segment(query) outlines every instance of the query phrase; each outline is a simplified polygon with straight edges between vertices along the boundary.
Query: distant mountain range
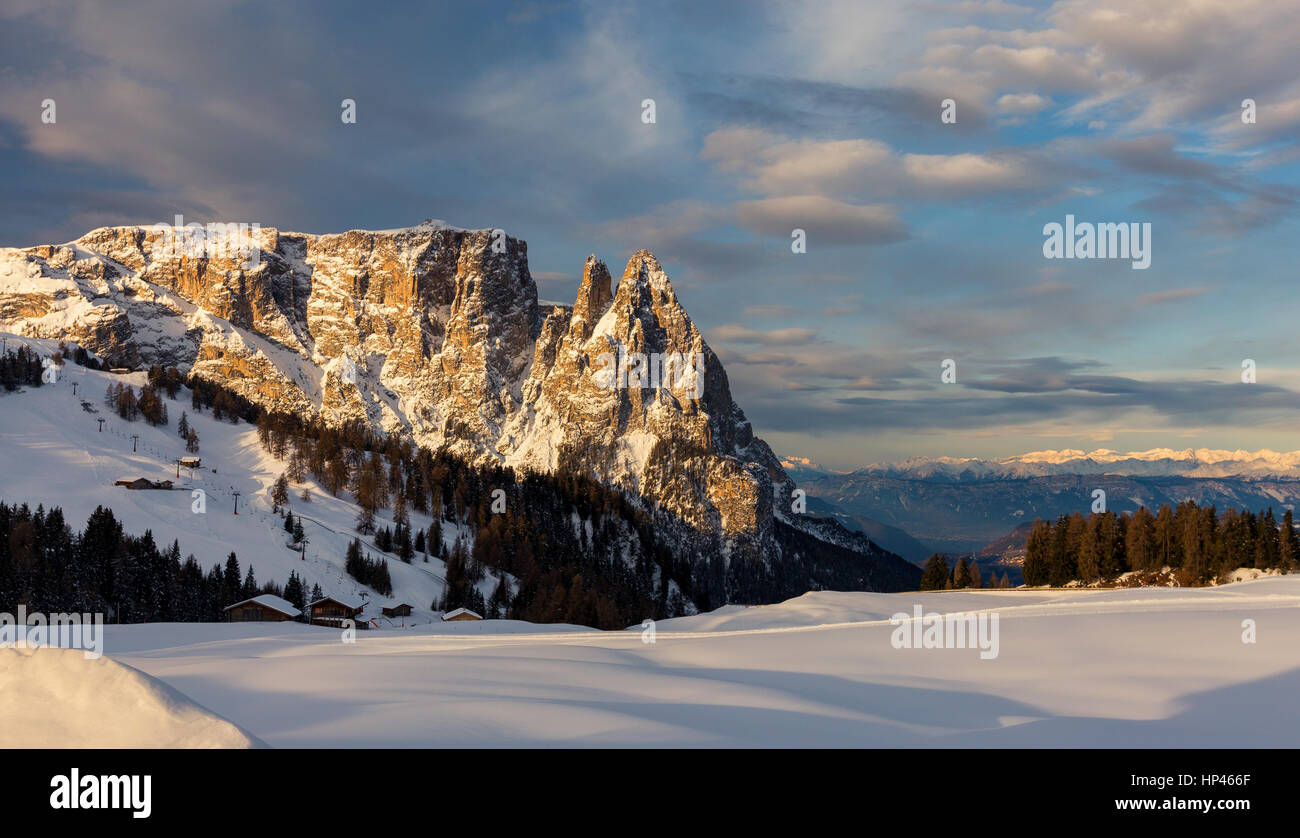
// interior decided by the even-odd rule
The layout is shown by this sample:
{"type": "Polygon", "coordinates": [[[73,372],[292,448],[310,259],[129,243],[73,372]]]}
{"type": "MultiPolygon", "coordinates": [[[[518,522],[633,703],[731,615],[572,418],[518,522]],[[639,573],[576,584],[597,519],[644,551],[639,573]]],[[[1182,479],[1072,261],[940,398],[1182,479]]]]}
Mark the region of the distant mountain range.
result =
{"type": "Polygon", "coordinates": [[[809,495],[836,512],[845,526],[856,526],[881,545],[915,562],[932,552],[1003,554],[1010,544],[995,544],[1026,523],[1092,508],[1095,489],[1105,491],[1107,508],[1121,513],[1191,500],[1201,504],[1258,510],[1272,506],[1277,512],[1300,504],[1300,453],[1159,449],[1145,452],[1077,451],[1039,452],[994,460],[920,457],[842,474],[826,470],[809,461],[784,458],[787,471],[809,495]]]}
{"type": "Polygon", "coordinates": [[[1300,477],[1300,451],[1280,452],[1264,449],[1256,451],[1211,449],[1180,449],[1157,448],[1144,451],[1124,452],[1102,449],[1086,452],[1074,449],[1037,451],[1016,456],[989,459],[940,457],[913,457],[897,463],[871,465],[860,471],[884,476],[921,479],[944,479],[963,482],[999,478],[1022,478],[1061,475],[1111,474],[1133,476],[1233,477],[1300,477]]]}

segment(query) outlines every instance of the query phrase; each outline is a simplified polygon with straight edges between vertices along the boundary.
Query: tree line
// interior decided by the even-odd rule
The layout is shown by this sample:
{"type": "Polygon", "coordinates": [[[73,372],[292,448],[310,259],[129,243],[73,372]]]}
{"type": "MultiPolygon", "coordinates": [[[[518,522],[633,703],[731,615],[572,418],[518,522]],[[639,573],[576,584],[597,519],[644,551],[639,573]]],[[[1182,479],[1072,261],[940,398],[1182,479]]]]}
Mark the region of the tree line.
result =
{"type": "MultiPolygon", "coordinates": [[[[31,611],[46,613],[102,613],[112,623],[213,621],[224,620],[224,608],[241,600],[267,593],[285,598],[304,611],[308,600],[302,580],[293,572],[284,588],[272,582],[259,584],[251,564],[243,574],[235,552],[205,572],[192,554],[183,557],[177,540],[165,548],[156,544],[150,530],[139,536],[127,534],[111,510],[99,505],[78,533],[68,525],[59,506],[48,510],[0,502],[0,611],[14,613],[21,602],[31,611]]],[[[314,588],[313,598],[320,597],[320,588],[314,588]]]]}
{"type": "Polygon", "coordinates": [[[1157,573],[1168,567],[1179,584],[1192,585],[1206,584],[1239,568],[1277,569],[1287,572],[1296,569],[1300,549],[1290,509],[1285,511],[1279,523],[1271,507],[1259,513],[1229,508],[1220,514],[1213,505],[1202,507],[1190,500],[1173,507],[1166,503],[1154,514],[1144,507],[1118,515],[1111,511],[1101,513],[1062,515],[1054,522],[1037,521],[1029,534],[1024,569],[1025,584],[1061,586],[1076,581],[1087,583],[1112,580],[1127,572],[1157,573]]]}
{"type": "Polygon", "coordinates": [[[936,553],[928,558],[923,570],[920,586],[920,590],[944,590],[974,588],[1008,588],[1013,587],[1005,570],[999,579],[993,572],[986,583],[977,562],[974,558],[961,557],[949,568],[948,559],[944,554],[936,553]]]}
{"type": "MultiPolygon", "coordinates": [[[[44,373],[45,365],[39,353],[24,344],[12,350],[6,348],[0,355],[0,388],[7,392],[12,392],[23,386],[40,387],[44,382],[44,373]]],[[[105,367],[95,357],[79,346],[72,348],[62,341],[58,345],[58,350],[51,354],[49,361],[52,366],[62,369],[70,357],[77,365],[98,370],[105,367]]]]}
{"type": "Polygon", "coordinates": [[[368,552],[363,555],[360,539],[353,539],[348,548],[345,558],[345,571],[360,583],[369,587],[384,596],[392,596],[392,584],[386,560],[382,558],[372,558],[368,552]]]}
{"type": "Polygon", "coordinates": [[[43,365],[40,355],[22,344],[15,350],[7,350],[0,358],[0,386],[7,392],[11,392],[22,386],[38,387],[42,385],[43,365]]]}

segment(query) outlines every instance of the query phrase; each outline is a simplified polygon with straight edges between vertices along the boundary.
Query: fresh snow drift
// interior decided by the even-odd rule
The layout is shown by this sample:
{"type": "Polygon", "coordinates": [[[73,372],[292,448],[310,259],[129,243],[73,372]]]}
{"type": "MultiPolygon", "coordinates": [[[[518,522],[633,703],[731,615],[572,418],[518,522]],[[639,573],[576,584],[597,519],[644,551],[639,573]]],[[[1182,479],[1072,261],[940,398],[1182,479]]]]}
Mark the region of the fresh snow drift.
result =
{"type": "Polygon", "coordinates": [[[172,687],[136,669],[106,658],[87,658],[81,650],[50,648],[25,649],[0,647],[0,720],[0,748],[248,748],[265,746],[255,737],[197,704],[172,687]]]}

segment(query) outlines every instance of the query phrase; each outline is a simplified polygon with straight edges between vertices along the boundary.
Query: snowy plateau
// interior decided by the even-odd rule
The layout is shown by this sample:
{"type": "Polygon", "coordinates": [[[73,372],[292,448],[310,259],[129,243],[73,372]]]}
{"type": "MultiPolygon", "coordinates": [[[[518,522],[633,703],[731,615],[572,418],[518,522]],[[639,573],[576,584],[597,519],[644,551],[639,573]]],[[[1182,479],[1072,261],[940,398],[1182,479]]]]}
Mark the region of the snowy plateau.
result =
{"type": "Polygon", "coordinates": [[[289,623],[273,625],[154,624],[107,626],[106,659],[84,660],[79,652],[0,650],[0,680],[25,678],[25,688],[0,690],[0,717],[32,722],[0,728],[0,745],[58,747],[137,746],[410,747],[1077,747],[1300,747],[1293,706],[1300,682],[1294,639],[1300,632],[1300,575],[1251,580],[1213,588],[879,594],[818,592],[771,606],[737,607],[658,623],[654,644],[645,643],[639,626],[623,633],[488,620],[365,633],[354,645],[340,643],[336,632],[289,623]],[[1001,615],[1000,655],[984,661],[974,649],[895,649],[889,617],[917,604],[932,612],[993,610],[1001,615]],[[1242,644],[1241,623],[1249,618],[1258,625],[1258,643],[1242,644]],[[50,717],[86,718],[90,709],[102,725],[67,725],[50,717]]]}

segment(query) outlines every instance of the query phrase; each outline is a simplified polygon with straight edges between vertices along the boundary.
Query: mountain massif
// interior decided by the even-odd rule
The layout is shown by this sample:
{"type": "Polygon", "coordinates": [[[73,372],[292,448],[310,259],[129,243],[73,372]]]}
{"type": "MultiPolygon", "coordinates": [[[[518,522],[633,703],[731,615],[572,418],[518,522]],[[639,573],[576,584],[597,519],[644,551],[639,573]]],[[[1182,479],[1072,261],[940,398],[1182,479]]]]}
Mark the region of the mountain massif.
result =
{"type": "Polygon", "coordinates": [[[819,587],[896,590],[915,586],[917,569],[835,522],[794,511],[794,483],[731,396],[726,373],[678,299],[659,262],[646,250],[634,254],[616,283],[603,261],[589,256],[574,305],[539,304],[524,242],[496,230],[467,230],[427,221],[413,228],[317,235],[253,228],[253,254],[176,246],[176,231],[154,227],[101,227],[68,244],[0,250],[0,331],[77,343],[118,367],[169,366],[238,394],[267,413],[291,414],[339,427],[356,423],[477,464],[545,473],[569,471],[589,477],[646,505],[673,549],[708,561],[732,601],[765,601],[819,587]]]}

